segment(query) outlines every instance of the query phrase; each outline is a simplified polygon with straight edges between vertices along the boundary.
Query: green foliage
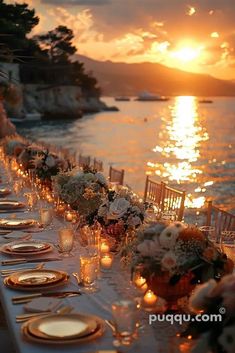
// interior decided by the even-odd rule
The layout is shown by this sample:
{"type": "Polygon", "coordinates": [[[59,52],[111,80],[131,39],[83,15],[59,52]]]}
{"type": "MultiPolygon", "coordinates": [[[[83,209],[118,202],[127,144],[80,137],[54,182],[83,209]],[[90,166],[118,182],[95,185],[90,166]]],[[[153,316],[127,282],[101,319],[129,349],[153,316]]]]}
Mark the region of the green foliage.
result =
{"type": "Polygon", "coordinates": [[[34,38],[39,44],[41,48],[47,55],[52,63],[68,63],[70,56],[74,54],[77,50],[75,46],[72,45],[72,41],[74,37],[73,31],[65,26],[59,26],[45,34],[34,37],[34,38]]]}
{"type": "MultiPolygon", "coordinates": [[[[6,4],[4,0],[0,0],[0,61],[12,62],[16,62],[20,63],[20,78],[23,83],[35,84],[64,85],[77,85],[82,89],[83,95],[88,97],[93,96],[97,97],[101,94],[97,85],[97,81],[92,74],[85,72],[84,64],[77,61],[71,63],[71,59],[77,50],[73,43],[74,36],[73,31],[65,26],[61,25],[47,33],[31,38],[26,37],[39,22],[39,18],[35,14],[35,9],[29,9],[27,4],[6,4]]],[[[4,74],[0,71],[0,77],[4,74]]]]}
{"type": "Polygon", "coordinates": [[[25,57],[33,55],[37,48],[37,43],[31,39],[29,39],[25,36],[39,23],[39,18],[35,14],[35,10],[29,9],[27,4],[7,4],[2,0],[0,0],[0,29],[1,33],[0,42],[0,61],[8,61],[12,62],[18,57],[25,57]]]}

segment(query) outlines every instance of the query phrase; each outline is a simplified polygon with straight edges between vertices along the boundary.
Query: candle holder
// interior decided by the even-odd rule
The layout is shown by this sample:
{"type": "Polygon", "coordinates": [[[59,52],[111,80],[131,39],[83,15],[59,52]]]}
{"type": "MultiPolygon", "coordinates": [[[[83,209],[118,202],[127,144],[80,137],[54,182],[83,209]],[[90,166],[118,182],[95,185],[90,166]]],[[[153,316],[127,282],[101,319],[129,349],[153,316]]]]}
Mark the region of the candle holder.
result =
{"type": "Polygon", "coordinates": [[[40,222],[43,226],[45,228],[46,228],[52,224],[53,218],[52,209],[44,208],[42,208],[39,210],[40,222]]]}
{"type": "Polygon", "coordinates": [[[100,260],[100,264],[102,272],[106,272],[111,270],[113,263],[113,255],[109,253],[105,253],[107,254],[101,254],[100,260]]]}
{"type": "Polygon", "coordinates": [[[112,304],[112,312],[115,329],[115,333],[114,334],[118,344],[125,346],[130,346],[135,338],[137,333],[138,315],[137,302],[130,300],[118,300],[112,304]]]}
{"type": "Polygon", "coordinates": [[[92,256],[85,254],[87,255],[81,255],[80,258],[80,275],[81,283],[83,286],[85,291],[89,292],[90,293],[98,292],[97,281],[99,270],[99,257],[97,256],[92,256]]]}
{"type": "Polygon", "coordinates": [[[69,257],[74,256],[71,252],[73,248],[74,240],[74,233],[72,229],[68,228],[63,228],[65,229],[60,229],[58,233],[59,237],[59,250],[61,253],[63,257],[69,257]]]}

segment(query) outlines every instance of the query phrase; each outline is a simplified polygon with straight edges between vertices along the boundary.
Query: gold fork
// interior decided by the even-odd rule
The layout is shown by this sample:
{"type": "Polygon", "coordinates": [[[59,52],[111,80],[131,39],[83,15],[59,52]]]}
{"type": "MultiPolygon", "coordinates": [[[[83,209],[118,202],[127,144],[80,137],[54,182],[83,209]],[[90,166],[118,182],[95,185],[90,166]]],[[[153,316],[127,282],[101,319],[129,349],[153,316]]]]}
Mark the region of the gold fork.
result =
{"type": "Polygon", "coordinates": [[[20,271],[29,270],[39,270],[43,268],[45,264],[43,261],[42,263],[41,263],[34,267],[24,267],[11,269],[1,270],[1,275],[2,277],[6,277],[12,274],[20,271]]]}
{"type": "Polygon", "coordinates": [[[74,309],[70,306],[64,306],[59,308],[55,311],[51,311],[36,313],[31,313],[16,315],[16,322],[18,323],[27,321],[31,319],[46,315],[53,314],[67,314],[69,313],[74,309]]]}

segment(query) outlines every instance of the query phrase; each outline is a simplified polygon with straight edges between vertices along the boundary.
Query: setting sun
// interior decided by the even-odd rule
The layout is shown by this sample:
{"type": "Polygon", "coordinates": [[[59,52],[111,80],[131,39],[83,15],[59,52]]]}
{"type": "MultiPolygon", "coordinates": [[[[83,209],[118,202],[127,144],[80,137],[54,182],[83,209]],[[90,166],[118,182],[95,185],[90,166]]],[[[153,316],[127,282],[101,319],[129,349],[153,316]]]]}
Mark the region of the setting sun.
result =
{"type": "Polygon", "coordinates": [[[192,61],[199,57],[201,50],[201,48],[194,48],[188,47],[184,47],[172,53],[172,56],[175,58],[181,60],[179,61],[187,62],[192,61]]]}

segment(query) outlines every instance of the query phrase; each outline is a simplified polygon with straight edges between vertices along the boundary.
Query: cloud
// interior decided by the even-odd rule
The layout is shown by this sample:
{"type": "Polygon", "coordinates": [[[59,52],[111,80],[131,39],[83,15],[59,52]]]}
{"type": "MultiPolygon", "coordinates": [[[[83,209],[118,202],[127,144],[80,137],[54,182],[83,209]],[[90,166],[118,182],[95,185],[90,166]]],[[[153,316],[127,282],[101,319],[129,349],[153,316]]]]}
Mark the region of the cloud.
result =
{"type": "Polygon", "coordinates": [[[101,6],[106,5],[111,3],[110,0],[42,0],[42,3],[54,5],[67,6],[87,6],[85,7],[94,6],[101,6]]]}

